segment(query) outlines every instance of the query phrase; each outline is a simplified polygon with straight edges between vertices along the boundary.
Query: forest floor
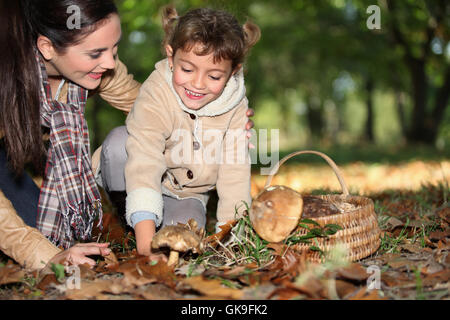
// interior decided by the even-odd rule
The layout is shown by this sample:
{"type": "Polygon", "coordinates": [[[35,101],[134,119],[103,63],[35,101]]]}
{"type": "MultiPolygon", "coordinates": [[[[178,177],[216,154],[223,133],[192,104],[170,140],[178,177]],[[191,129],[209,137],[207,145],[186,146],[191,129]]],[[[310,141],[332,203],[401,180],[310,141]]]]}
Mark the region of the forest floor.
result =
{"type": "MultiPolygon", "coordinates": [[[[449,201],[450,161],[443,159],[402,161],[394,164],[362,162],[349,162],[339,166],[352,195],[359,195],[372,199],[381,233],[379,248],[371,255],[352,263],[325,257],[320,265],[310,264],[307,255],[278,244],[270,244],[261,240],[255,232],[247,231],[247,242],[233,247],[225,242],[201,255],[184,255],[177,268],[170,268],[164,263],[150,262],[147,258],[136,256],[134,239],[106,203],[102,232],[97,231],[98,241],[109,241],[115,255],[107,259],[98,258],[98,265],[93,270],[81,265],[76,278],[54,265],[51,273],[41,278],[36,272],[28,273],[7,257],[0,257],[0,299],[73,299],[124,299],[128,300],[153,299],[219,299],[274,300],[297,299],[394,300],[441,300],[450,298],[450,206],[449,201]]],[[[329,167],[322,164],[288,163],[283,166],[271,184],[287,185],[303,194],[318,194],[341,193],[340,185],[329,167]]],[[[256,169],[252,179],[252,196],[256,196],[263,188],[266,177],[261,176],[256,169]]],[[[210,216],[207,230],[212,230],[215,220],[210,216]]]]}

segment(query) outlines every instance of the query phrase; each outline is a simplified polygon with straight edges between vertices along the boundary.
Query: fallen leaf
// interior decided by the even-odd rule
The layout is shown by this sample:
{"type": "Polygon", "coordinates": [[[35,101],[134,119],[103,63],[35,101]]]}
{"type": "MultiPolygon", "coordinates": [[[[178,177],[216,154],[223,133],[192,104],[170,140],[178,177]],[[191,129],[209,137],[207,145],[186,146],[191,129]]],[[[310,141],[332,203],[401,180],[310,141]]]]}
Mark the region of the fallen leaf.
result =
{"type": "Polygon", "coordinates": [[[222,241],[231,231],[233,227],[237,224],[238,220],[232,220],[221,226],[218,228],[221,228],[221,231],[210,236],[205,238],[203,241],[205,247],[207,246],[216,247],[220,241],[222,241]]]}
{"type": "Polygon", "coordinates": [[[285,300],[290,300],[295,298],[299,298],[299,296],[303,296],[302,295],[299,290],[296,290],[291,288],[287,288],[283,287],[284,288],[278,288],[276,289],[271,293],[269,297],[270,299],[285,300]]]}
{"type": "Polygon", "coordinates": [[[422,281],[423,286],[434,286],[439,283],[446,283],[448,284],[450,280],[450,270],[448,269],[444,269],[444,270],[431,274],[424,278],[422,281]]]}
{"type": "Polygon", "coordinates": [[[199,292],[204,295],[208,296],[212,296],[219,297],[227,299],[240,299],[244,293],[241,290],[230,288],[223,285],[222,281],[215,279],[206,279],[201,276],[196,276],[181,280],[183,281],[181,282],[187,285],[194,290],[199,292]]]}
{"type": "Polygon", "coordinates": [[[25,275],[25,271],[18,265],[14,264],[9,264],[5,266],[0,268],[0,285],[21,282],[25,275]]]}
{"type": "Polygon", "coordinates": [[[344,299],[349,295],[357,290],[357,287],[349,282],[337,279],[338,280],[335,280],[336,291],[338,295],[341,299],[344,299]]]}
{"type": "Polygon", "coordinates": [[[102,300],[106,298],[102,293],[106,293],[119,294],[129,291],[127,287],[122,284],[121,279],[105,280],[98,280],[98,279],[91,282],[82,281],[79,288],[72,289],[68,289],[65,294],[66,298],[71,300],[75,300],[94,299],[102,300]]]}
{"type": "Polygon", "coordinates": [[[418,262],[416,261],[412,261],[406,258],[399,258],[391,261],[388,261],[388,265],[393,268],[396,269],[405,268],[403,267],[408,267],[411,269],[417,266],[418,264],[418,262]]]}
{"type": "Polygon", "coordinates": [[[104,257],[106,265],[106,268],[112,270],[117,269],[119,265],[119,262],[115,254],[111,251],[109,255],[105,256],[104,257]]]}
{"type": "Polygon", "coordinates": [[[396,228],[398,227],[402,227],[404,226],[404,222],[395,217],[390,217],[386,222],[386,223],[388,226],[387,230],[392,231],[396,228]]]}
{"type": "Polygon", "coordinates": [[[101,229],[97,226],[97,222],[94,226],[92,233],[92,238],[98,238],[99,242],[103,242],[106,241],[111,243],[122,244],[125,237],[126,230],[117,214],[109,212],[104,212],[102,220],[101,229]]]}
{"type": "Polygon", "coordinates": [[[292,284],[294,287],[303,293],[307,295],[312,299],[316,299],[323,298],[323,295],[326,290],[326,289],[321,281],[315,277],[311,277],[303,283],[301,284],[292,284]]]}
{"type": "Polygon", "coordinates": [[[349,300],[386,300],[386,298],[381,298],[378,290],[372,290],[368,291],[367,288],[363,287],[365,288],[361,288],[354,296],[349,298],[349,300]]]}
{"type": "Polygon", "coordinates": [[[175,288],[177,284],[177,278],[174,272],[173,268],[169,267],[165,262],[159,261],[155,264],[149,263],[145,263],[137,264],[138,272],[140,268],[143,276],[154,280],[159,283],[162,283],[171,288],[175,288]]]}
{"type": "Polygon", "coordinates": [[[366,280],[369,276],[366,269],[361,266],[361,265],[357,263],[354,263],[346,267],[338,269],[337,272],[338,276],[343,278],[345,279],[361,281],[366,280]]]}
{"type": "Polygon", "coordinates": [[[423,249],[420,245],[412,244],[401,244],[400,246],[399,244],[399,249],[413,253],[418,253],[422,252],[424,248],[423,249]]]}
{"type": "Polygon", "coordinates": [[[437,241],[445,239],[445,238],[450,236],[450,230],[446,230],[444,231],[436,231],[430,232],[429,237],[430,240],[433,241],[437,241]]]}
{"type": "Polygon", "coordinates": [[[438,216],[448,224],[450,224],[450,207],[447,207],[442,209],[438,212],[438,216]]]}
{"type": "Polygon", "coordinates": [[[269,243],[267,246],[267,248],[272,249],[274,250],[274,254],[277,255],[281,256],[284,255],[284,254],[288,248],[286,244],[282,243],[269,243]]]}
{"type": "Polygon", "coordinates": [[[386,286],[390,287],[394,287],[403,285],[408,284],[415,284],[415,281],[409,278],[404,274],[406,273],[395,271],[387,271],[381,274],[381,280],[386,286]]]}

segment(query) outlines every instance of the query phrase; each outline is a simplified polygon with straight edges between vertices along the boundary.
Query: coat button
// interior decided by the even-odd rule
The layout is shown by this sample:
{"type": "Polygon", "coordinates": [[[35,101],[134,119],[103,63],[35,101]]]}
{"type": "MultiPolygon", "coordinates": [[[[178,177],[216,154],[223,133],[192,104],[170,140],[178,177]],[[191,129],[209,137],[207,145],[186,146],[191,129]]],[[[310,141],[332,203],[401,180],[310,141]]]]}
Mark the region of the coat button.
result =
{"type": "Polygon", "coordinates": [[[189,114],[191,119],[194,120],[196,119],[196,116],[193,114],[189,114]]]}
{"type": "Polygon", "coordinates": [[[193,177],[193,172],[190,170],[187,171],[187,176],[189,179],[193,179],[194,175],[193,177]]]}
{"type": "Polygon", "coordinates": [[[199,142],[195,141],[194,143],[193,141],[193,149],[195,150],[199,150],[200,149],[200,145],[199,142]]]}

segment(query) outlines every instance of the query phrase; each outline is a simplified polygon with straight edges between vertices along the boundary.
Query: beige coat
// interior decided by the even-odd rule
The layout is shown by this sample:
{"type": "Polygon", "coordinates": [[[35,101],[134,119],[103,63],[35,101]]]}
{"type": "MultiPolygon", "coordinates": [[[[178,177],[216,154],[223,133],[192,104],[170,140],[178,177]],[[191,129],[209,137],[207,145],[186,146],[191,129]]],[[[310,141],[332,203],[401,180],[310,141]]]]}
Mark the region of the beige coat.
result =
{"type": "Polygon", "coordinates": [[[143,84],[134,106],[126,121],[129,136],[126,146],[128,157],[125,172],[127,194],[126,207],[127,222],[131,225],[131,215],[138,211],[148,211],[157,215],[157,226],[162,222],[163,210],[162,194],[180,199],[191,198],[199,199],[206,208],[208,190],[216,188],[219,196],[217,218],[219,223],[234,219],[236,212],[239,216],[246,208],[244,202],[250,205],[250,161],[245,126],[248,120],[246,114],[248,107],[242,70],[230,78],[221,96],[197,111],[186,108],[172,86],[172,76],[166,59],[156,63],[156,69],[143,84]]]}
{"type": "MultiPolygon", "coordinates": [[[[31,270],[43,268],[48,261],[60,251],[43,235],[36,229],[27,226],[17,214],[11,203],[0,190],[0,250],[12,258],[26,268],[31,270]]],[[[128,74],[127,69],[124,64],[117,60],[116,68],[105,75],[98,90],[99,95],[114,107],[124,111],[129,112],[139,91],[140,84],[133,79],[133,76],[128,74]]],[[[60,95],[62,103],[66,102],[68,85],[66,84],[62,89],[60,95]]],[[[97,161],[92,167],[97,167],[97,161]]]]}

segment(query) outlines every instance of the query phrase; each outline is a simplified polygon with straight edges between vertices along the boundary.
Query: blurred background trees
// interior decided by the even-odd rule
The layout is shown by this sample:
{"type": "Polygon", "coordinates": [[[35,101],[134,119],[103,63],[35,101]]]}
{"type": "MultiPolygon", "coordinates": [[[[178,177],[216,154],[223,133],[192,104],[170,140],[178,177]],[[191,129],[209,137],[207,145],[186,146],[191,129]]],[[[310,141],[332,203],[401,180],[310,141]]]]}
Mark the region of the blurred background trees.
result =
{"type": "MultiPolygon", "coordinates": [[[[154,69],[154,64],[164,57],[161,48],[163,33],[161,26],[161,9],[165,4],[174,3],[180,15],[194,7],[207,6],[226,10],[234,14],[243,24],[248,17],[262,28],[262,39],[253,49],[246,63],[246,84],[250,105],[255,111],[255,129],[280,129],[280,150],[345,146],[354,149],[358,147],[399,148],[408,145],[424,145],[448,155],[450,148],[450,110],[449,106],[450,84],[450,2],[443,0],[315,0],[234,0],[210,1],[116,0],[121,15],[123,36],[119,49],[119,56],[137,80],[143,82],[154,69]],[[372,13],[366,10],[371,5],[377,5],[380,10],[380,29],[368,29],[367,21],[372,13]]],[[[97,97],[88,102],[87,114],[94,147],[99,145],[112,128],[124,124],[125,116],[97,97]]]]}

